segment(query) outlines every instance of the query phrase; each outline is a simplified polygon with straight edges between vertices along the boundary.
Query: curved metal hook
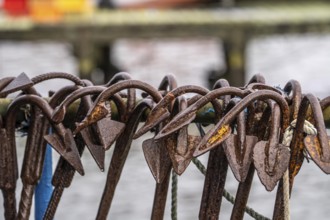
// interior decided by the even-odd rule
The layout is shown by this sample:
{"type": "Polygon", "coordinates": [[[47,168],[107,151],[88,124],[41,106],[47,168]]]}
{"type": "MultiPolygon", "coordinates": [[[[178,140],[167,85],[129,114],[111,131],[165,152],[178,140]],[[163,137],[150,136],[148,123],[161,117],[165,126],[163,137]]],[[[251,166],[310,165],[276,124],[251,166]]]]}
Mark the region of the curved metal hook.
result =
{"type": "MultiPolygon", "coordinates": [[[[128,116],[130,115],[134,108],[136,103],[136,92],[134,88],[129,88],[127,94],[127,101],[126,110],[125,114],[122,114],[122,120],[124,121],[128,120],[128,116]]],[[[130,74],[125,72],[119,72],[112,77],[107,84],[103,85],[106,87],[109,87],[121,81],[128,80],[132,80],[132,78],[130,74]]]]}
{"type": "MultiPolygon", "coordinates": [[[[152,109],[147,118],[145,123],[137,132],[134,137],[134,139],[138,138],[157,125],[161,122],[170,117],[170,113],[168,109],[168,106],[178,97],[185,94],[190,93],[196,93],[201,95],[205,95],[210,91],[200,86],[186,85],[188,86],[182,86],[172,90],[161,99],[159,103],[152,109]]],[[[212,103],[217,113],[221,112],[222,107],[220,103],[216,101],[212,101],[212,103]]]]}
{"type": "Polygon", "coordinates": [[[195,103],[174,117],[159,133],[155,138],[156,139],[164,138],[165,137],[178,130],[184,126],[187,125],[195,119],[197,110],[209,102],[215,99],[220,96],[229,95],[240,96],[242,97],[247,94],[251,92],[250,91],[238,89],[239,88],[230,87],[220,88],[212,91],[208,93],[200,99],[195,103]]]}
{"type": "Polygon", "coordinates": [[[151,95],[151,96],[155,102],[159,102],[162,98],[158,91],[148,84],[137,80],[129,80],[125,81],[119,82],[102,91],[95,101],[93,106],[90,110],[88,114],[83,121],[79,124],[74,132],[75,133],[79,132],[82,129],[93,123],[94,123],[103,118],[109,113],[109,110],[105,107],[105,103],[107,99],[123,89],[132,88],[137,88],[143,90],[151,95]]]}
{"type": "Polygon", "coordinates": [[[63,72],[50,72],[42,74],[41,74],[35,77],[31,78],[31,80],[33,83],[35,85],[47,80],[54,79],[66,79],[70,81],[71,81],[77,85],[84,86],[85,86],[85,84],[83,80],[82,80],[78,77],[72,74],[67,73],[63,72]]]}
{"type": "MultiPolygon", "coordinates": [[[[19,106],[26,104],[30,104],[35,105],[40,109],[48,120],[49,120],[56,132],[64,143],[68,136],[69,130],[65,129],[65,127],[61,124],[56,124],[52,122],[51,117],[53,111],[48,102],[38,96],[34,95],[22,95],[15,99],[8,107],[8,120],[11,120],[6,123],[6,128],[8,132],[9,132],[15,129],[15,115],[19,106]]],[[[77,149],[75,149],[75,146],[72,142],[71,145],[63,144],[63,149],[56,147],[58,146],[52,146],[78,171],[81,175],[85,175],[83,169],[80,159],[78,154],[77,156],[77,149]]],[[[12,143],[12,146],[15,146],[15,143],[12,143]]]]}
{"type": "Polygon", "coordinates": [[[247,84],[248,85],[254,83],[260,83],[265,84],[266,81],[264,77],[260,74],[257,74],[253,75],[247,84]]]}
{"type": "MultiPolygon", "coordinates": [[[[194,156],[198,156],[205,153],[218,145],[222,141],[223,141],[230,128],[229,124],[231,123],[238,114],[252,102],[256,100],[261,100],[272,99],[280,105],[282,113],[283,113],[282,118],[283,122],[282,127],[283,131],[289,124],[289,108],[284,98],[276,92],[272,91],[264,90],[260,90],[262,91],[257,91],[252,93],[248,95],[232,109],[218,122],[216,126],[207,133],[201,141],[196,152],[195,152],[194,156]]],[[[244,91],[239,91],[238,95],[244,95],[244,91]]]]}
{"type": "Polygon", "coordinates": [[[300,105],[302,97],[302,93],[301,86],[299,82],[295,80],[291,80],[285,85],[284,90],[284,92],[287,93],[290,104],[289,103],[290,107],[292,105],[291,109],[291,113],[290,120],[291,121],[297,118],[300,105]]]}
{"type": "Polygon", "coordinates": [[[144,99],[141,103],[137,104],[127,122],[127,126],[125,127],[125,131],[120,135],[116,142],[115,148],[111,160],[108,171],[106,185],[103,192],[102,198],[100,202],[96,219],[106,219],[107,216],[110,209],[111,205],[118,182],[128,154],[131,146],[132,141],[132,137],[137,128],[144,111],[148,108],[152,108],[153,102],[149,99],[144,99]]]}

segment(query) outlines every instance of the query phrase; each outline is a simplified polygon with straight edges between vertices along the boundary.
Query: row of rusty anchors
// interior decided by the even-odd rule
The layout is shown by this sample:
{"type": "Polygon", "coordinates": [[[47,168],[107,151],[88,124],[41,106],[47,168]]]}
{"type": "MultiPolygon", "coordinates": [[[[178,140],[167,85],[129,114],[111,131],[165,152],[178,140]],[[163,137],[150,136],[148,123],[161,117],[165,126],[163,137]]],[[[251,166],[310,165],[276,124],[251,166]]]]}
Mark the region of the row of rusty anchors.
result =
{"type": "MultiPolygon", "coordinates": [[[[0,186],[4,196],[5,219],[29,219],[29,216],[35,187],[41,175],[44,159],[45,150],[47,138],[46,138],[49,126],[52,125],[56,139],[56,145],[52,145],[55,150],[66,160],[81,174],[83,174],[83,168],[74,143],[70,137],[70,132],[61,124],[54,124],[51,119],[53,109],[50,103],[42,99],[34,87],[35,85],[46,80],[56,78],[64,78],[73,81],[78,87],[83,85],[80,79],[70,74],[53,72],[40,75],[31,79],[28,78],[26,74],[22,73],[17,77],[11,77],[5,78],[0,81],[0,88],[1,86],[0,96],[5,97],[10,94],[22,90],[22,91],[11,103],[8,107],[7,112],[2,121],[1,135],[2,139],[0,154],[2,164],[0,170],[0,186]],[[16,200],[15,196],[16,184],[18,176],[18,169],[15,138],[15,129],[17,114],[22,106],[30,105],[31,110],[29,119],[30,123],[21,173],[21,178],[23,185],[18,213],[16,209],[16,200]]],[[[52,136],[47,137],[52,138],[52,136]]]]}
{"type": "MultiPolygon", "coordinates": [[[[108,127],[103,135],[110,139],[102,148],[104,151],[109,149],[112,143],[116,142],[115,147],[109,167],[107,181],[102,197],[96,219],[106,219],[109,212],[115,191],[132,142],[132,138],[144,112],[147,108],[152,108],[153,104],[161,99],[161,95],[158,91],[148,84],[140,81],[130,79],[127,74],[120,73],[116,75],[107,85],[101,86],[93,86],[79,89],[66,98],[56,109],[52,118],[58,123],[62,121],[66,112],[67,107],[76,99],[92,94],[97,95],[85,116],[77,123],[73,133],[82,135],[85,140],[90,139],[86,136],[85,131],[105,120],[108,127]],[[118,110],[121,113],[120,118],[121,122],[116,122],[111,120],[111,109],[107,104],[110,99],[115,102],[118,110]],[[135,106],[135,93],[134,89],[140,89],[147,93],[149,96],[135,106]],[[128,89],[127,94],[123,95],[120,91],[128,89]],[[123,97],[127,98],[127,106],[123,101],[123,97]]],[[[54,207],[50,202],[44,219],[51,219],[54,215],[54,207]]],[[[56,194],[53,199],[56,200],[56,194]]]]}
{"type": "Polygon", "coordinates": [[[118,73],[107,84],[96,86],[90,82],[65,73],[48,73],[29,79],[24,73],[16,77],[9,77],[0,80],[0,97],[19,91],[23,91],[9,105],[6,116],[0,119],[0,133],[2,140],[0,147],[0,187],[4,195],[5,219],[29,219],[34,189],[40,178],[44,161],[44,157],[47,141],[60,155],[52,181],[54,190],[43,219],[53,219],[65,188],[70,186],[76,170],[83,175],[84,171],[80,158],[86,145],[99,168],[103,172],[106,152],[116,142],[109,167],[106,183],[97,214],[96,219],[107,219],[118,182],[133,140],[150,131],[155,133],[153,138],[143,141],[142,148],[145,159],[156,182],[156,186],[151,219],[163,219],[171,170],[181,176],[194,158],[209,152],[208,164],[199,214],[199,219],[218,219],[221,206],[221,198],[224,193],[228,166],[239,183],[231,219],[243,219],[255,170],[266,190],[271,191],[278,184],[273,219],[290,219],[289,202],[294,180],[300,169],[305,157],[310,157],[325,173],[330,174],[330,149],[322,112],[330,103],[330,97],[320,101],[312,94],[302,95],[299,83],[293,80],[289,81],[283,90],[266,85],[262,75],[255,75],[246,86],[241,88],[231,87],[225,79],[218,80],[211,91],[201,87],[189,85],[177,87],[176,79],[171,75],[165,76],[157,89],[142,81],[132,80],[128,73],[118,73]],[[21,175],[23,187],[17,211],[15,194],[18,171],[15,137],[15,125],[19,109],[27,104],[30,108],[29,127],[21,175]],[[34,85],[52,78],[64,78],[72,81],[74,85],[64,87],[53,93],[48,102],[37,93],[34,85]],[[189,134],[188,127],[196,118],[200,110],[214,113],[213,121],[208,122],[214,126],[205,133],[203,127],[199,123],[200,136],[189,134]],[[70,122],[65,122],[69,106],[80,99],[79,106],[70,122]],[[137,131],[139,124],[148,108],[150,112],[144,125],[137,131]],[[134,89],[139,89],[143,91],[139,101],[134,89]],[[113,108],[117,108],[118,116],[114,121],[113,108]],[[197,94],[189,98],[185,97],[187,93],[197,94]]]}
{"type": "MultiPolygon", "coordinates": [[[[196,157],[209,151],[218,148],[223,148],[230,166],[235,176],[240,183],[239,192],[243,192],[241,189],[241,182],[244,190],[244,195],[238,193],[238,197],[245,201],[237,201],[239,208],[233,209],[232,219],[243,219],[242,211],[245,207],[253,176],[251,162],[257,171],[259,178],[268,191],[272,191],[280,180],[276,201],[276,207],[284,202],[277,202],[284,196],[282,191],[284,179],[288,172],[290,159],[292,163],[290,144],[283,140],[285,130],[289,127],[290,121],[297,118],[301,126],[307,118],[303,113],[298,114],[297,111],[307,111],[308,103],[310,104],[316,125],[318,137],[309,135],[305,139],[305,145],[308,153],[316,163],[324,172],[328,172],[328,157],[329,146],[327,142],[326,133],[321,110],[325,108],[329,104],[329,100],[325,99],[322,106],[308,95],[302,100],[305,100],[300,107],[300,93],[297,92],[290,96],[292,88],[290,87],[298,86],[296,82],[290,81],[286,87],[288,91],[284,91],[266,85],[262,82],[253,82],[253,78],[250,83],[244,88],[219,88],[214,90],[203,96],[184,110],[180,112],[159,132],[155,138],[161,140],[181,130],[196,118],[196,112],[207,103],[222,96],[229,95],[233,98],[239,97],[242,99],[237,101],[234,107],[227,112],[217,123],[201,140],[194,148],[194,152],[192,156],[196,157]],[[254,136],[245,136],[246,130],[244,126],[246,118],[248,123],[248,127],[247,132],[254,136]],[[237,134],[232,134],[232,131],[235,126],[237,134]],[[234,214],[238,212],[242,212],[239,214],[234,214]]],[[[147,130],[169,116],[167,109],[156,106],[151,112],[143,129],[147,130]]],[[[286,208],[274,209],[274,218],[280,219],[289,218],[289,214],[286,208]],[[282,211],[286,213],[279,213],[282,211]]],[[[200,219],[216,218],[217,213],[212,213],[213,208],[209,208],[208,214],[203,217],[202,210],[206,208],[201,205],[200,219]]],[[[172,100],[174,96],[171,91],[160,103],[164,100],[172,100]]],[[[295,134],[302,132],[302,128],[297,127],[295,134]]],[[[292,185],[286,184],[292,190],[292,185]]],[[[203,206],[208,203],[202,201],[203,206]]],[[[209,162],[212,158],[210,153],[209,162]]],[[[223,100],[221,105],[225,106],[223,100]]],[[[259,80],[257,76],[255,80],[259,80]]],[[[140,135],[142,131],[138,132],[140,135]]]]}

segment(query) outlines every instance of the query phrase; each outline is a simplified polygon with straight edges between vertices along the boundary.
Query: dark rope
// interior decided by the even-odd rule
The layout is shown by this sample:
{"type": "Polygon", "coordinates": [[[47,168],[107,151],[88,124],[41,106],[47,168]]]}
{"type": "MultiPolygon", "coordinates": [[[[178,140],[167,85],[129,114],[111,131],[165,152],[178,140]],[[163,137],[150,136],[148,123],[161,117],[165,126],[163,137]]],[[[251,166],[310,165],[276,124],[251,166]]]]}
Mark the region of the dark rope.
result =
{"type": "Polygon", "coordinates": [[[176,173],[172,169],[172,180],[171,199],[171,219],[173,220],[177,220],[177,204],[178,206],[177,199],[177,194],[178,182],[178,178],[176,173]]]}
{"type": "MultiPolygon", "coordinates": [[[[270,220],[270,219],[260,214],[253,209],[247,206],[245,208],[245,212],[253,218],[259,220],[270,220]]],[[[196,158],[193,158],[193,162],[203,175],[207,174],[206,173],[206,169],[204,165],[196,158]]],[[[224,189],[223,196],[228,201],[232,204],[236,203],[235,202],[235,197],[230,194],[229,192],[224,189]]]]}

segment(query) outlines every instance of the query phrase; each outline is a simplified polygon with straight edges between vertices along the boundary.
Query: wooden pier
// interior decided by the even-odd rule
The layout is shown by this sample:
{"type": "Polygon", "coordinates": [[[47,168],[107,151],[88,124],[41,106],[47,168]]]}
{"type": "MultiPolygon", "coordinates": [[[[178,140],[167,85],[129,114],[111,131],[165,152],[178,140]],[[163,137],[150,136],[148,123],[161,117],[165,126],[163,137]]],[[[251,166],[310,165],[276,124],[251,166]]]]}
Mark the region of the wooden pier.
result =
{"type": "MultiPolygon", "coordinates": [[[[4,17],[0,18],[0,40],[25,40],[29,41],[40,40],[52,40],[72,43],[75,49],[75,54],[78,58],[81,77],[88,78],[92,70],[101,63],[108,62],[108,60],[104,61],[104,54],[101,49],[117,39],[124,38],[173,38],[216,37],[222,40],[224,44],[227,66],[226,78],[235,86],[244,84],[245,62],[246,58],[245,51],[247,45],[252,38],[260,36],[282,34],[330,33],[330,3],[322,2],[304,3],[296,1],[285,1],[284,3],[274,4],[273,7],[269,4],[251,3],[228,8],[164,10],[153,10],[149,9],[132,11],[126,10],[114,10],[96,11],[90,15],[64,17],[60,22],[52,23],[37,23],[29,18],[12,19],[4,17]]],[[[111,68],[111,64],[107,64],[107,68],[111,68]]]]}

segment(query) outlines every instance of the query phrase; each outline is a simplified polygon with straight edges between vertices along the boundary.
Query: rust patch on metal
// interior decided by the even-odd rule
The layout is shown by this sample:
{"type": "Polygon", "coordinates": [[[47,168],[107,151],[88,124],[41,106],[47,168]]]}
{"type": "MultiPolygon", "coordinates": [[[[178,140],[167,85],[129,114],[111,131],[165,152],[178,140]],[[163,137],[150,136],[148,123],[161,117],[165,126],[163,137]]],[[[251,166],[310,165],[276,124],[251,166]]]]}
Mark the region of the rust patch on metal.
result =
{"type": "Polygon", "coordinates": [[[83,129],[92,124],[100,120],[105,117],[109,114],[111,113],[110,108],[107,107],[105,102],[99,102],[101,103],[97,103],[96,106],[92,109],[91,113],[89,113],[81,123],[79,123],[73,133],[73,135],[75,135],[83,129]]]}
{"type": "MultiPolygon", "coordinates": [[[[321,170],[327,174],[330,174],[330,163],[322,160],[322,155],[321,146],[318,137],[315,135],[307,135],[304,140],[304,143],[309,155],[310,155],[313,161],[319,166],[321,170]]],[[[330,142],[328,139],[328,146],[330,146],[330,142]]]]}
{"type": "Polygon", "coordinates": [[[228,134],[228,132],[232,129],[229,129],[229,125],[225,125],[223,126],[217,131],[215,135],[214,135],[208,140],[208,144],[214,144],[215,142],[219,142],[219,140],[223,139],[226,134],[228,134]]]}

